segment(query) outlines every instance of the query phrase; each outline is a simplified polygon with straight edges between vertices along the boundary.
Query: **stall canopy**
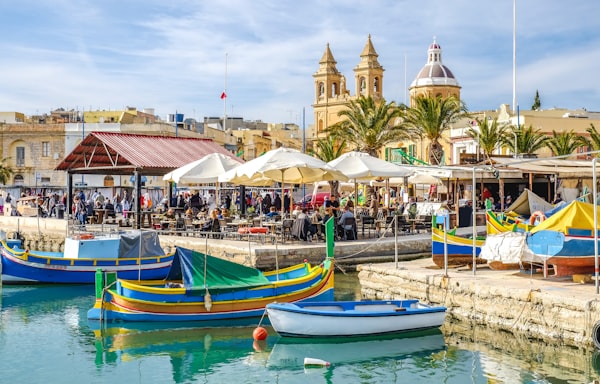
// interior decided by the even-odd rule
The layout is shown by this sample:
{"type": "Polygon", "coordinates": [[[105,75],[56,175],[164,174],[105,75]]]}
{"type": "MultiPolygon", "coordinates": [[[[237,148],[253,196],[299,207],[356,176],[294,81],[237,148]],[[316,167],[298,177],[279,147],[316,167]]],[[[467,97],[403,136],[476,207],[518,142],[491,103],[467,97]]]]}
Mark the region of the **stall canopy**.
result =
{"type": "Polygon", "coordinates": [[[68,154],[55,169],[75,174],[100,174],[123,175],[132,174],[136,171],[143,175],[152,176],[162,176],[171,171],[211,153],[221,153],[235,159],[235,155],[229,152],[221,146],[209,139],[204,139],[169,137],[103,132],[91,132],[81,143],[68,154]]]}
{"type": "Polygon", "coordinates": [[[593,173],[592,165],[592,161],[559,159],[516,159],[493,157],[492,160],[497,167],[501,167],[507,169],[517,170],[525,173],[544,174],[555,175],[561,178],[591,178],[593,173]]]}

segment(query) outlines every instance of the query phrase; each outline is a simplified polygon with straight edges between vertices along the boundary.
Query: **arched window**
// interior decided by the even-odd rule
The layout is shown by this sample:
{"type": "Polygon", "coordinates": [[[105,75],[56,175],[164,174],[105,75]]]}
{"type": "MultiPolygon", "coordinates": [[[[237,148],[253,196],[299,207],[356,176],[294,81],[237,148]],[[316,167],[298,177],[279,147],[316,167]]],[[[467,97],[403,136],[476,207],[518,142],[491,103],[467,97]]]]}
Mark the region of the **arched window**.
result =
{"type": "Polygon", "coordinates": [[[24,183],[24,179],[22,175],[18,174],[14,176],[14,184],[17,185],[23,185],[24,183]]]}
{"type": "Polygon", "coordinates": [[[110,187],[114,186],[114,178],[112,176],[108,175],[109,176],[105,176],[103,182],[104,180],[103,185],[106,187],[110,187]]]}
{"type": "Polygon", "coordinates": [[[362,95],[366,94],[366,79],[363,77],[361,77],[360,80],[360,94],[362,95]]]}
{"type": "Polygon", "coordinates": [[[375,77],[374,80],[374,92],[377,93],[379,92],[379,81],[378,77],[375,77]]]}
{"type": "Polygon", "coordinates": [[[324,96],[325,91],[325,87],[323,82],[320,82],[319,85],[319,96],[324,96]]]}
{"type": "Polygon", "coordinates": [[[338,89],[338,84],[334,82],[333,84],[332,82],[332,95],[335,96],[339,94],[338,89]]]}

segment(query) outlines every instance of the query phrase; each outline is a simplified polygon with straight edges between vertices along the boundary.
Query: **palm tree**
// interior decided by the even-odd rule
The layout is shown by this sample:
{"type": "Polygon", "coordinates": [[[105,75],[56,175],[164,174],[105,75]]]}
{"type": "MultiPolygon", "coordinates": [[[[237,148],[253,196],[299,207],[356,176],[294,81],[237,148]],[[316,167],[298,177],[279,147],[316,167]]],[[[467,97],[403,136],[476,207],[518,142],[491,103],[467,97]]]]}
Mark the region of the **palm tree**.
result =
{"type": "Polygon", "coordinates": [[[554,156],[558,156],[569,155],[576,151],[579,147],[587,145],[586,139],[582,136],[578,135],[572,130],[568,131],[569,132],[564,131],[557,133],[554,129],[552,137],[548,138],[547,143],[548,146],[551,150],[554,156]]]}
{"type": "Polygon", "coordinates": [[[508,147],[511,152],[519,154],[525,154],[529,155],[534,153],[544,147],[545,147],[549,138],[539,129],[534,130],[531,125],[526,128],[522,125],[520,125],[520,129],[515,129],[515,127],[511,125],[511,130],[508,130],[502,141],[504,146],[508,147]],[[516,143],[517,147],[515,148],[514,134],[517,137],[516,143]]]}
{"type": "Polygon", "coordinates": [[[452,124],[462,118],[467,116],[467,110],[464,103],[454,96],[442,97],[419,96],[415,100],[415,105],[407,110],[404,122],[409,131],[421,137],[429,140],[428,148],[430,164],[439,165],[443,162],[443,148],[440,141],[444,132],[449,129],[452,124]]]}
{"type": "Polygon", "coordinates": [[[10,179],[10,177],[14,172],[11,167],[10,167],[6,164],[7,162],[10,158],[3,158],[0,162],[0,184],[6,184],[10,179]]]}
{"type": "Polygon", "coordinates": [[[480,149],[483,150],[486,159],[489,160],[493,152],[502,145],[502,138],[505,136],[509,126],[506,124],[498,124],[497,118],[494,118],[490,124],[487,118],[480,119],[476,117],[476,121],[479,128],[478,132],[475,128],[471,128],[465,133],[470,137],[477,140],[480,149]]]}
{"type": "Polygon", "coordinates": [[[359,99],[350,101],[348,108],[340,111],[337,116],[346,118],[332,126],[327,130],[334,138],[346,140],[348,144],[354,147],[359,151],[368,153],[373,156],[379,157],[379,151],[388,144],[403,140],[409,138],[408,132],[400,125],[401,121],[402,109],[397,106],[394,102],[386,103],[385,101],[377,102],[370,96],[366,97],[362,96],[359,99]]]}
{"type": "MultiPolygon", "coordinates": [[[[343,154],[347,146],[346,140],[342,140],[338,142],[334,136],[330,135],[323,139],[320,139],[315,142],[316,150],[312,149],[307,149],[308,154],[325,162],[329,162],[337,158],[343,154]]],[[[332,194],[339,197],[339,181],[329,181],[330,189],[332,194]]]]}
{"type": "MultiPolygon", "coordinates": [[[[595,127],[594,124],[590,124],[590,127],[587,128],[586,131],[589,135],[589,140],[588,138],[584,138],[586,145],[589,147],[591,151],[596,151],[600,150],[600,134],[595,127]]],[[[594,154],[595,157],[598,157],[598,154],[594,154]]]]}

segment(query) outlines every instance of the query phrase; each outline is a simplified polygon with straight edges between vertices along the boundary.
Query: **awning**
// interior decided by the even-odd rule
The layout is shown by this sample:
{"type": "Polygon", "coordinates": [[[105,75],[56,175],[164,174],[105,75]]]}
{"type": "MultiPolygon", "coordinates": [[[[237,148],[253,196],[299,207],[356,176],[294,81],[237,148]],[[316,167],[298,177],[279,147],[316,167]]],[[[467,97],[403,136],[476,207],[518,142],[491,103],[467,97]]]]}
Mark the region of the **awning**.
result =
{"type": "Polygon", "coordinates": [[[590,178],[593,176],[592,161],[557,159],[522,159],[500,158],[493,157],[492,159],[500,169],[507,169],[518,170],[524,173],[528,173],[552,175],[556,175],[562,178],[590,178]]]}

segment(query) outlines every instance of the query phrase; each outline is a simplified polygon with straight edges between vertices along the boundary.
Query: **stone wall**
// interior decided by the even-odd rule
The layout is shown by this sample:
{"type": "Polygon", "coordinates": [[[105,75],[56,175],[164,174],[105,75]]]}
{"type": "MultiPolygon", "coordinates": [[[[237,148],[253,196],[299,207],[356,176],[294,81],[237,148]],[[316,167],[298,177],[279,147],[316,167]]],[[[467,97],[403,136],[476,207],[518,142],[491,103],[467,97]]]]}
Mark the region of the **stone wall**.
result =
{"type": "Polygon", "coordinates": [[[362,297],[373,299],[402,299],[415,298],[431,304],[446,306],[450,315],[462,321],[469,321],[482,326],[489,326],[506,331],[519,333],[527,337],[577,346],[593,347],[592,332],[595,324],[600,321],[600,296],[596,295],[593,286],[514,276],[514,272],[494,271],[478,272],[474,277],[470,271],[456,272],[452,271],[446,276],[439,270],[424,268],[424,260],[401,264],[400,269],[396,269],[393,264],[371,264],[358,266],[362,297]]]}

